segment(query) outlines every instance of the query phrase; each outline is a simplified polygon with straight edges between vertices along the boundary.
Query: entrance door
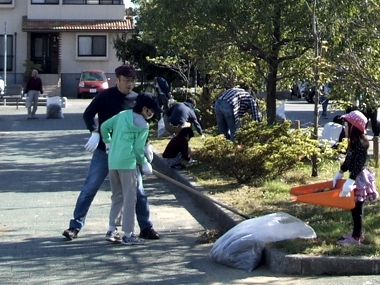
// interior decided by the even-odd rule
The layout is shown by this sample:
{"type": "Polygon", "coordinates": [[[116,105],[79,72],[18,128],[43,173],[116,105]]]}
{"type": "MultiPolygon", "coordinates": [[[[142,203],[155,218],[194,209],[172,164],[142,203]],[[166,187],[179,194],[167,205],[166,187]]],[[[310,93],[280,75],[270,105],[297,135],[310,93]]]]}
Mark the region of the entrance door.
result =
{"type": "Polygon", "coordinates": [[[41,64],[42,68],[40,73],[51,74],[58,74],[58,59],[59,37],[59,33],[31,33],[31,60],[36,64],[41,64]]]}

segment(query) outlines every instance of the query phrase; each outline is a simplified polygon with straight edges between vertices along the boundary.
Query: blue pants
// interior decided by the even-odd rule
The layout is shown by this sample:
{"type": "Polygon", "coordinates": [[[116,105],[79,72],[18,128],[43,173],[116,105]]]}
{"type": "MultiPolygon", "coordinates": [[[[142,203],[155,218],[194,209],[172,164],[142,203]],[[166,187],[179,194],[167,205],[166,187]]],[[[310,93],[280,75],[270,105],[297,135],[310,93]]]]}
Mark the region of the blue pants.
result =
{"type": "Polygon", "coordinates": [[[327,109],[329,101],[330,100],[326,98],[326,97],[322,95],[319,99],[322,105],[322,112],[321,116],[324,118],[327,117],[327,109]]]}
{"type": "MultiPolygon", "coordinates": [[[[96,149],[93,154],[90,165],[87,177],[78,198],[74,211],[74,218],[70,220],[69,227],[80,231],[85,224],[85,219],[91,204],[97,192],[108,174],[108,155],[103,151],[96,149]]],[[[136,214],[138,223],[141,230],[152,227],[152,223],[149,219],[150,214],[148,200],[143,187],[141,172],[137,166],[137,191],[136,214]]]]}
{"type": "Polygon", "coordinates": [[[238,128],[238,124],[236,124],[235,119],[233,108],[234,107],[225,100],[218,99],[215,103],[214,112],[215,110],[216,119],[218,127],[219,133],[225,135],[226,138],[232,140],[230,141],[234,141],[234,136],[237,129],[238,128]]]}

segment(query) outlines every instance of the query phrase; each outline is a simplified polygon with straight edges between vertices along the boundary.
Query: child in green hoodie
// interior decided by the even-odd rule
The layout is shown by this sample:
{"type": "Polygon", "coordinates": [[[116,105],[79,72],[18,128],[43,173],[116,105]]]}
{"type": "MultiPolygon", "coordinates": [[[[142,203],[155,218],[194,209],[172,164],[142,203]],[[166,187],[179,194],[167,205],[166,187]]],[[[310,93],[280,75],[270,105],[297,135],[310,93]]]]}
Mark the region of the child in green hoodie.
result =
{"type": "Polygon", "coordinates": [[[121,242],[126,245],[143,244],[145,241],[141,239],[134,233],[135,219],[135,214],[137,179],[136,165],[140,165],[144,174],[152,174],[152,168],[145,156],[144,149],[148,137],[149,129],[149,125],[147,121],[157,112],[162,112],[152,94],[146,92],[137,96],[135,107],[131,110],[123,111],[104,122],[101,126],[101,135],[108,151],[109,176],[112,194],[111,199],[111,207],[109,219],[109,231],[114,231],[118,222],[118,214],[123,210],[122,227],[124,233],[121,242]]]}

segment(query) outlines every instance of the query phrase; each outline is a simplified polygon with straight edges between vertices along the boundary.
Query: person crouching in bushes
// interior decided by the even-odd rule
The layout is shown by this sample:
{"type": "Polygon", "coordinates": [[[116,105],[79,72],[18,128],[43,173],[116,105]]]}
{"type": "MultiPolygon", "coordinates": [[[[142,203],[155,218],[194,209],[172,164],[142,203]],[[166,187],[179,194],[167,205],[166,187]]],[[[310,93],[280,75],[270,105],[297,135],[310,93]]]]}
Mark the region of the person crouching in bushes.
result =
{"type": "Polygon", "coordinates": [[[351,210],[353,222],[353,231],[347,234],[342,235],[342,240],[338,241],[338,245],[345,246],[353,244],[359,244],[364,241],[363,225],[364,207],[364,202],[368,200],[371,201],[378,198],[378,194],[375,182],[375,174],[367,167],[369,142],[366,136],[366,128],[368,121],[364,114],[357,110],[356,110],[342,116],[345,122],[345,134],[349,141],[345,160],[341,166],[339,171],[335,176],[333,180],[333,189],[338,181],[343,178],[344,172],[349,171],[349,177],[345,182],[339,195],[341,197],[350,197],[352,191],[355,198],[355,207],[351,210]]]}
{"type": "Polygon", "coordinates": [[[190,157],[191,151],[189,147],[188,143],[193,136],[194,138],[194,133],[191,127],[186,127],[181,129],[178,135],[172,138],[166,147],[162,155],[164,159],[165,164],[172,168],[181,169],[194,162],[190,157]]]}

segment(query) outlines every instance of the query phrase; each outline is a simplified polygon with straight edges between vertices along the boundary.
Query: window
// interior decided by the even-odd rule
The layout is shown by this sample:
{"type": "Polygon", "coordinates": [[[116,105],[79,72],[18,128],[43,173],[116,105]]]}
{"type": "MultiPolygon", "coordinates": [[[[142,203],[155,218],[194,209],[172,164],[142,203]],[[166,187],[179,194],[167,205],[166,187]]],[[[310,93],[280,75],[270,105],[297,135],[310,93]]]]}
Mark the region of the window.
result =
{"type": "Polygon", "coordinates": [[[59,0],[31,0],[32,2],[30,3],[35,4],[59,4],[59,0]]]}
{"type": "Polygon", "coordinates": [[[3,4],[12,4],[13,0],[0,0],[0,5],[3,4]]]}
{"type": "Polygon", "coordinates": [[[86,0],[63,0],[63,4],[86,4],[86,0]]]}
{"type": "MultiPolygon", "coordinates": [[[[12,71],[13,69],[13,57],[14,59],[13,50],[13,36],[11,35],[7,35],[7,71],[12,71]]],[[[4,71],[4,35],[0,35],[0,71],[4,71]]]]}
{"type": "Polygon", "coordinates": [[[107,36],[104,36],[98,35],[96,36],[78,36],[78,57],[106,57],[107,53],[107,36]]]}
{"type": "Polygon", "coordinates": [[[92,5],[90,4],[97,5],[120,5],[124,4],[124,1],[122,0],[63,0],[63,4],[87,4],[92,5]]]}

